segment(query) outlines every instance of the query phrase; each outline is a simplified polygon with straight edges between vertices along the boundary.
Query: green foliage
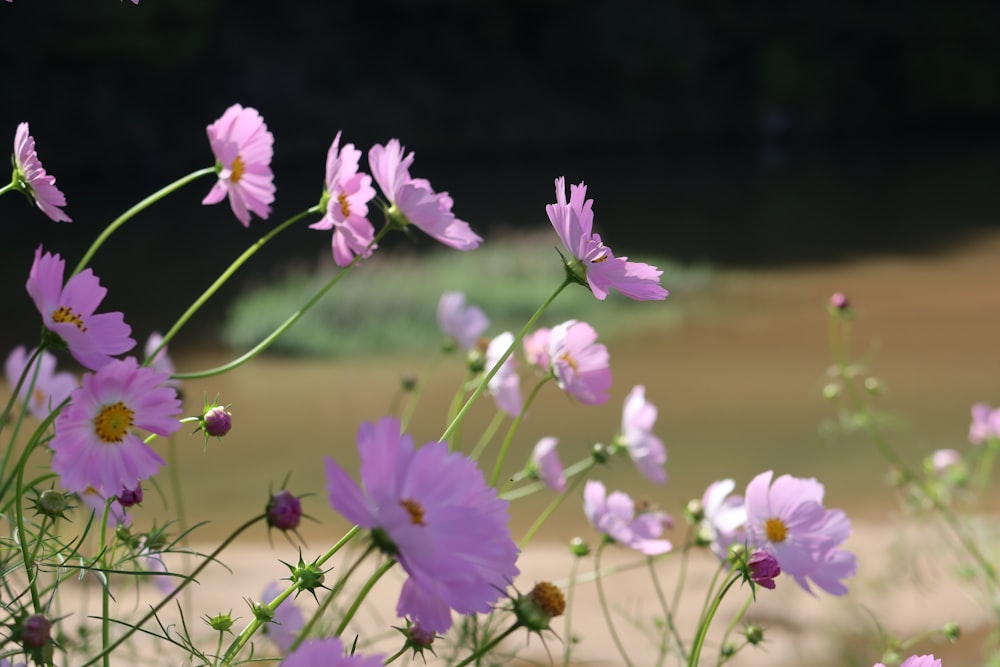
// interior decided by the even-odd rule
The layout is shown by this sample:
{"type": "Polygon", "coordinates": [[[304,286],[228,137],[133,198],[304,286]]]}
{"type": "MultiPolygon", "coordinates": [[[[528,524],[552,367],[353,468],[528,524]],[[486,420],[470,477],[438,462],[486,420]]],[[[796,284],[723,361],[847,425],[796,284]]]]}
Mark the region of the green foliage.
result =
{"type": "MultiPolygon", "coordinates": [[[[487,336],[520,328],[563,278],[563,268],[555,248],[559,240],[553,235],[491,242],[471,253],[442,250],[423,256],[377,255],[359,266],[326,297],[273,345],[271,350],[293,355],[333,356],[416,353],[431,350],[442,340],[436,321],[437,300],[446,291],[465,291],[468,303],[480,306],[492,321],[487,336]]],[[[662,259],[632,257],[653,263],[665,271],[661,281],[674,295],[665,304],[637,303],[613,293],[603,304],[586,290],[572,285],[547,311],[543,325],[549,326],[572,318],[591,322],[603,339],[649,326],[666,326],[679,321],[682,311],[677,304],[677,294],[704,286],[711,275],[707,269],[683,269],[662,259]]],[[[280,280],[248,291],[234,300],[223,330],[224,342],[238,349],[249,348],[264,338],[330,279],[336,267],[330,266],[313,273],[293,270],[280,280]]]]}

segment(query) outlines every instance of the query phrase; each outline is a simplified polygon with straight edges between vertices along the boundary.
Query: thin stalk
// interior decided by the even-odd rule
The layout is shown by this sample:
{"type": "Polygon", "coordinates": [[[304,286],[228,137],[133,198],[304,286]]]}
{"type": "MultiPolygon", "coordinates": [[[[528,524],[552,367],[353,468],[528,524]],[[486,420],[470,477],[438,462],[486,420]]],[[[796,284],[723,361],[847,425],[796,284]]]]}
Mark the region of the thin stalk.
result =
{"type": "Polygon", "coordinates": [[[655,591],[665,617],[666,624],[674,642],[676,648],[682,660],[686,659],[686,651],[681,637],[674,621],[672,609],[668,603],[654,566],[654,562],[652,558],[647,558],[648,567],[655,591]]]}
{"type": "Polygon", "coordinates": [[[571,659],[571,651],[573,643],[573,637],[571,631],[572,616],[574,596],[576,588],[576,581],[581,557],[574,557],[571,566],[570,574],[568,583],[566,587],[566,606],[564,622],[564,642],[563,667],[568,667],[571,659]]]}
{"type": "MultiPolygon", "coordinates": [[[[609,632],[616,647],[625,664],[629,667],[634,667],[617,632],[607,602],[601,577],[599,573],[595,579],[595,583],[598,595],[600,607],[608,628],[609,632]]],[[[598,549],[595,555],[595,571],[600,573],[600,558],[607,544],[605,541],[598,549]]]]}
{"type": "Polygon", "coordinates": [[[711,605],[703,616],[696,632],[688,662],[688,667],[698,667],[700,655],[704,645],[708,630],[715,615],[723,599],[733,585],[742,579],[742,575],[738,574],[732,577],[713,599],[711,605]]]}
{"type": "Polygon", "coordinates": [[[475,661],[477,661],[510,635],[521,626],[515,622],[513,625],[486,644],[480,647],[474,652],[453,667],[464,667],[475,661]]]}
{"type": "Polygon", "coordinates": [[[477,462],[484,451],[496,433],[506,416],[506,413],[498,409],[494,415],[490,423],[484,431],[476,445],[468,457],[477,462]]]}
{"type": "Polygon", "coordinates": [[[1,188],[0,189],[0,195],[6,194],[8,192],[15,190],[19,190],[17,183],[16,179],[1,188]]]}
{"type": "MultiPolygon", "coordinates": [[[[503,464],[512,441],[531,404],[537,395],[540,389],[550,377],[546,377],[536,384],[525,401],[521,410],[511,424],[508,430],[497,457],[491,477],[490,482],[490,486],[496,486],[500,476],[503,464]]],[[[504,362],[500,361],[495,368],[498,368],[504,362]]]]}
{"type": "MultiPolygon", "coordinates": [[[[0,416],[0,433],[1,435],[5,426],[14,403],[17,399],[27,375],[32,366],[42,353],[45,347],[43,343],[36,349],[28,360],[6,404],[3,412],[0,416]]],[[[8,454],[13,445],[13,435],[8,450],[8,454]]],[[[40,363],[38,369],[40,371],[40,363]]],[[[6,456],[4,462],[6,464],[6,456]]]]}
{"type": "Polygon", "coordinates": [[[753,593],[751,593],[744,602],[739,611],[733,618],[726,628],[720,640],[720,643],[724,644],[729,636],[740,622],[748,610],[750,605],[755,600],[753,593]]]}
{"type": "Polygon", "coordinates": [[[392,559],[389,559],[381,565],[365,583],[344,615],[333,635],[339,637],[344,631],[357,612],[364,600],[381,577],[395,565],[396,561],[392,559]]]}
{"type": "Polygon", "coordinates": [[[519,547],[522,551],[533,536],[550,516],[575,489],[579,482],[585,478],[581,475],[578,475],[571,478],[566,490],[555,497],[550,503],[540,514],[526,532],[519,543],[519,547]]]}

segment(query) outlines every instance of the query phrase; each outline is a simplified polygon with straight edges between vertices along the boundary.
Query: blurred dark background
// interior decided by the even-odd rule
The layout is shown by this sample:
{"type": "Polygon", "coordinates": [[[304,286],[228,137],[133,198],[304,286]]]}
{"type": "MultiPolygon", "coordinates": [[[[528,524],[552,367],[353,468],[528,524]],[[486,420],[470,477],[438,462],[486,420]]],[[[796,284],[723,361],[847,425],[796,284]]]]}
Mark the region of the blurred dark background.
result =
{"type": "MultiPolygon", "coordinates": [[[[125,304],[148,296],[148,284],[128,278],[182,252],[181,267],[155,298],[170,303],[173,286],[192,283],[177,299],[186,304],[209,279],[189,276],[192,265],[229,260],[272,225],[318,201],[326,151],[337,130],[363,149],[396,136],[418,154],[413,172],[454,195],[457,213],[486,237],[500,228],[543,226],[555,175],[589,182],[601,230],[621,254],[647,253],[726,266],[757,266],[835,260],[873,252],[929,252],[1000,221],[1000,4],[977,0],[892,2],[877,0],[735,2],[728,0],[473,3],[461,0],[370,2],[279,3],[256,0],[143,0],[140,6],[114,0],[18,0],[0,5],[0,53],[6,66],[0,96],[0,135],[12,138],[17,121],[29,120],[41,159],[67,196],[73,225],[54,225],[14,195],[0,200],[3,224],[2,279],[20,284],[38,242],[75,260],[95,234],[128,205],[185,173],[212,163],[204,128],[234,102],[258,108],[274,134],[277,195],[273,217],[243,230],[224,204],[209,208],[198,205],[212,183],[206,178],[150,210],[116,235],[93,264],[125,304]]],[[[256,271],[321,254],[327,242],[302,226],[262,253],[256,271]]]]}

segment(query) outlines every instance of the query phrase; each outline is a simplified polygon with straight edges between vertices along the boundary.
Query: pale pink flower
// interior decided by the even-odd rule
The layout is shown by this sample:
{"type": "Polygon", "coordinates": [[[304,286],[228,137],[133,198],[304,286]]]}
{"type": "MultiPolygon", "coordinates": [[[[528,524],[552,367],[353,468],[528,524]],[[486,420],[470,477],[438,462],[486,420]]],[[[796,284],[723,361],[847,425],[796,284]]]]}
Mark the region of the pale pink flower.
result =
{"type": "Polygon", "coordinates": [[[615,541],[650,556],[666,553],[672,549],[670,540],[660,539],[665,526],[671,523],[669,517],[661,512],[644,512],[637,515],[634,501],[625,493],[617,491],[608,495],[604,484],[595,480],[591,480],[586,483],[584,498],[584,511],[589,521],[595,528],[615,541]]]}
{"type": "MultiPolygon", "coordinates": [[[[69,396],[78,385],[78,381],[73,374],[66,372],[56,372],[56,356],[44,350],[41,355],[27,372],[19,392],[18,397],[27,408],[31,415],[40,421],[44,419],[69,396]]],[[[24,346],[17,346],[8,356],[5,363],[5,371],[8,384],[13,389],[24,372],[30,355],[24,346]]]]}
{"type": "Polygon", "coordinates": [[[977,403],[971,407],[972,420],[969,431],[969,439],[972,444],[978,445],[991,438],[1000,438],[1000,408],[993,409],[991,406],[985,403],[977,403]]]}
{"type": "Polygon", "coordinates": [[[947,474],[949,470],[958,466],[962,465],[963,461],[961,454],[957,451],[953,449],[939,449],[932,453],[931,460],[931,468],[935,475],[942,477],[947,474]]]}
{"type": "Polygon", "coordinates": [[[467,305],[465,294],[458,291],[442,293],[438,303],[437,316],[438,326],[446,337],[452,340],[465,350],[470,351],[489,326],[489,320],[480,307],[472,305],[467,305]]]}
{"type": "Polygon", "coordinates": [[[446,193],[436,193],[426,179],[415,179],[410,176],[409,169],[415,159],[412,152],[403,157],[405,149],[395,137],[385,145],[375,145],[369,152],[369,162],[372,175],[390,204],[386,214],[390,220],[402,227],[412,224],[445,245],[465,251],[477,248],[483,240],[472,231],[468,223],[457,218],[452,211],[453,201],[446,193]]]}
{"type": "MultiPolygon", "coordinates": [[[[522,411],[522,401],[517,364],[514,355],[509,355],[488,383],[488,390],[500,409],[512,416],[516,416],[522,411]]],[[[487,346],[485,368],[487,373],[496,366],[500,358],[513,343],[514,337],[511,332],[504,332],[491,340],[487,346]]]]}
{"type": "Polygon", "coordinates": [[[38,208],[55,222],[72,222],[62,209],[66,204],[66,197],[56,186],[54,177],[46,173],[36,151],[34,138],[29,134],[29,123],[23,122],[17,126],[14,144],[14,176],[18,189],[34,201],[38,208]]]}
{"type": "MultiPolygon", "coordinates": [[[[942,667],[942,662],[940,659],[936,659],[934,655],[930,654],[931,655],[913,655],[904,660],[900,667],[942,667]]],[[[886,667],[882,662],[876,664],[872,667],[886,667]]]]}
{"type": "Polygon", "coordinates": [[[593,199],[586,199],[586,185],[582,183],[571,187],[570,199],[567,203],[564,176],[555,179],[556,203],[547,205],[546,211],[551,222],[573,259],[568,261],[567,266],[575,281],[588,285],[595,297],[603,301],[607,296],[609,289],[614,289],[634,300],[664,300],[669,293],[659,283],[662,271],[649,264],[627,261],[627,257],[615,257],[610,248],[604,245],[599,234],[593,233],[593,199]]]}
{"type": "Polygon", "coordinates": [[[547,487],[559,493],[566,491],[567,483],[563,468],[556,451],[558,439],[554,437],[544,437],[538,441],[532,452],[531,463],[538,476],[547,487]]]}
{"type": "Polygon", "coordinates": [[[216,159],[219,179],[202,202],[206,205],[218,203],[228,196],[232,210],[238,219],[245,227],[249,227],[252,212],[265,219],[270,215],[275,189],[270,163],[273,156],[273,138],[257,109],[234,104],[216,121],[206,128],[211,148],[216,159]]]}
{"type": "Polygon", "coordinates": [[[621,438],[636,466],[643,475],[655,483],[666,483],[667,476],[664,468],[667,456],[663,442],[651,432],[657,418],[657,408],[645,399],[645,387],[637,384],[626,398],[623,407],[621,438]]]}
{"type": "Polygon", "coordinates": [[[375,195],[371,176],[357,170],[362,153],[352,143],[339,148],[339,142],[342,134],[338,132],[328,152],[326,167],[325,188],[322,201],[327,205],[325,215],[319,222],[309,225],[311,229],[326,230],[333,229],[332,252],[335,263],[342,267],[350,264],[356,255],[369,256],[373,249],[374,229],[367,217],[368,203],[375,195]]]}
{"type": "Polygon", "coordinates": [[[730,478],[711,483],[704,493],[701,500],[704,517],[702,525],[704,539],[709,542],[711,550],[721,559],[725,559],[731,546],[735,543],[745,541],[745,527],[747,516],[747,511],[742,495],[732,495],[736,483],[730,478]]]}
{"type": "Polygon", "coordinates": [[[601,344],[596,344],[597,333],[588,323],[569,320],[551,329],[549,341],[549,356],[554,375],[560,387],[582,403],[594,405],[605,403],[609,398],[609,391],[612,379],[607,348],[601,344]]]}
{"type": "Polygon", "coordinates": [[[551,329],[545,328],[539,328],[539,329],[525,336],[523,340],[523,347],[525,356],[528,362],[532,365],[546,373],[551,372],[549,353],[549,341],[551,329]]]}

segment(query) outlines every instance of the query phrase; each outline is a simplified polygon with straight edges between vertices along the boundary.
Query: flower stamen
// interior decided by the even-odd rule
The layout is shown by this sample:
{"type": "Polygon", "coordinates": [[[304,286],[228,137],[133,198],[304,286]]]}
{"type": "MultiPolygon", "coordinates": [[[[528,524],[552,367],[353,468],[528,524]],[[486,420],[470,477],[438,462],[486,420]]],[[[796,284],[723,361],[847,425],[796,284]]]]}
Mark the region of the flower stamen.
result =
{"type": "Polygon", "coordinates": [[[407,511],[410,516],[412,524],[417,525],[426,525],[424,519],[424,508],[417,501],[410,499],[404,499],[399,502],[407,511]]]}
{"type": "Polygon", "coordinates": [[[231,168],[231,176],[230,178],[231,182],[235,184],[239,182],[245,169],[245,165],[240,155],[237,155],[233,161],[231,168]]]}
{"type": "Polygon", "coordinates": [[[57,323],[72,323],[76,328],[82,332],[86,332],[87,328],[82,317],[67,306],[61,306],[53,312],[52,318],[57,323]]]}
{"type": "Polygon", "coordinates": [[[94,419],[95,433],[102,442],[110,444],[122,442],[129,429],[134,423],[134,411],[127,407],[122,401],[112,404],[103,406],[94,419]]]}
{"type": "Polygon", "coordinates": [[[780,518],[769,518],[765,524],[765,530],[768,540],[774,543],[781,543],[787,538],[787,527],[780,518]]]}
{"type": "Polygon", "coordinates": [[[346,219],[350,217],[351,212],[349,203],[346,194],[343,192],[337,195],[337,199],[340,205],[340,209],[343,217],[346,219]]]}

